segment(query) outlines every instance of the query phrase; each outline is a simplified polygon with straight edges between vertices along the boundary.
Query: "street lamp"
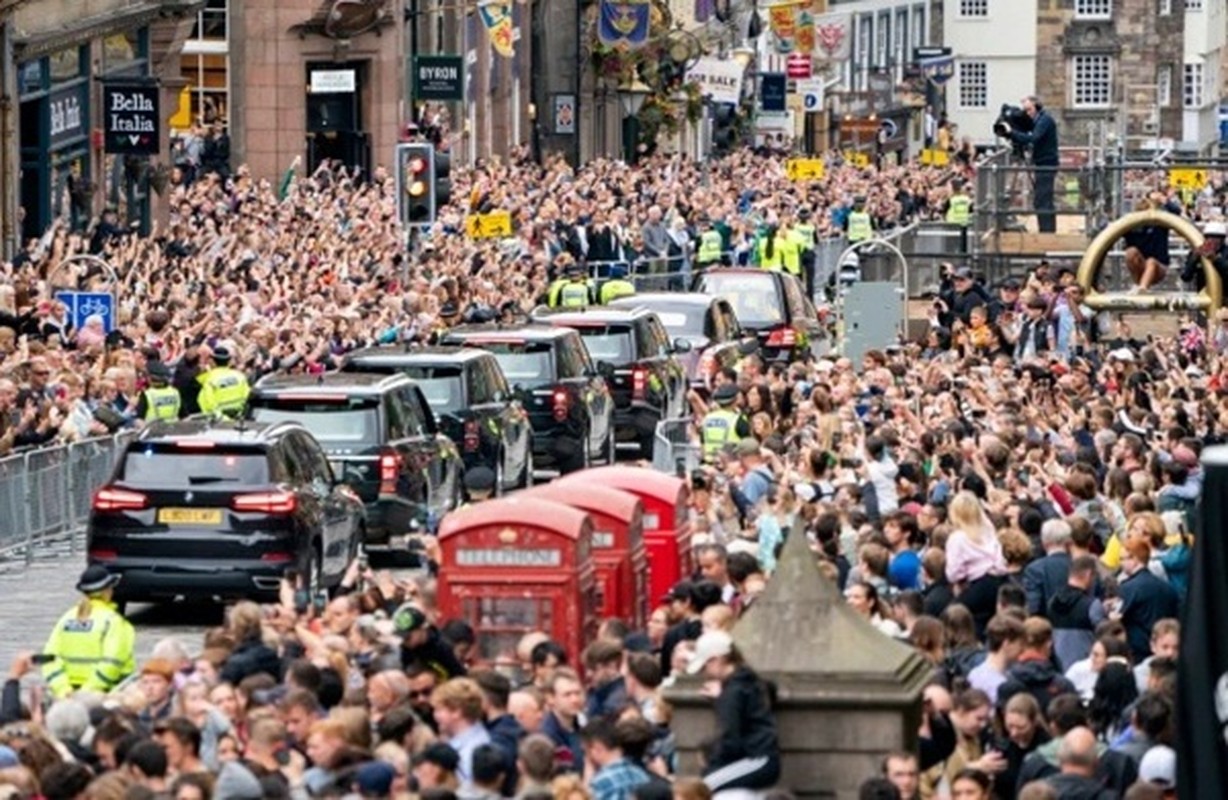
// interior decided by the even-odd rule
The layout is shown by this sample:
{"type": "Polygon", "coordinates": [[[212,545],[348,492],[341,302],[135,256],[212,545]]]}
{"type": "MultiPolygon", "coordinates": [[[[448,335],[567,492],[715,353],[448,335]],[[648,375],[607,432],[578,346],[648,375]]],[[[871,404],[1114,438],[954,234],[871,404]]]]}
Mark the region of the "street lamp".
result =
{"type": "Polygon", "coordinates": [[[634,164],[636,160],[639,134],[639,124],[638,115],[646,99],[651,92],[651,88],[637,78],[625,81],[618,86],[617,90],[623,115],[623,127],[624,161],[629,164],[634,164]]]}

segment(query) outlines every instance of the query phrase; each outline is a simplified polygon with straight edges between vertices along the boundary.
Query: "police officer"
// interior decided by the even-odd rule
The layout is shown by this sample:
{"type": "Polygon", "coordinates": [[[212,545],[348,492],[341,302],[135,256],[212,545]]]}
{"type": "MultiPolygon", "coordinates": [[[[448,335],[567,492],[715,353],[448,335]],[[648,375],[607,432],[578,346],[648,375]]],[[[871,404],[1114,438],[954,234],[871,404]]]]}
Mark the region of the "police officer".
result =
{"type": "Polygon", "coordinates": [[[815,289],[816,255],[817,229],[811,221],[812,213],[808,207],[802,207],[798,212],[798,222],[792,226],[792,232],[801,249],[801,263],[808,297],[813,298],[815,289]]]}
{"type": "Polygon", "coordinates": [[[465,492],[468,499],[467,505],[478,503],[490,499],[495,496],[497,489],[496,483],[497,479],[496,473],[490,468],[483,466],[476,466],[466,471],[463,480],[465,492]]]}
{"type": "Polygon", "coordinates": [[[945,221],[949,224],[959,226],[960,232],[961,252],[967,253],[967,233],[970,222],[973,205],[972,198],[965,192],[965,185],[963,179],[957,179],[953,184],[953,193],[948,201],[945,221]]]}
{"type": "Polygon", "coordinates": [[[179,390],[169,384],[171,375],[167,366],[158,360],[149,363],[147,369],[150,385],[140,396],[136,411],[137,417],[147,423],[155,420],[172,421],[179,418],[181,407],[181,400],[179,390]]]}
{"type": "Polygon", "coordinates": [[[723,237],[714,224],[710,223],[700,236],[696,257],[696,264],[701,270],[717,266],[721,263],[723,248],[723,237]]]}
{"type": "Polygon", "coordinates": [[[777,225],[768,225],[762,233],[757,243],[755,253],[757,265],[763,269],[780,270],[784,262],[784,254],[779,246],[780,241],[777,225]]]}
{"type": "Polygon", "coordinates": [[[101,565],[91,565],[82,574],[75,588],[85,596],[74,608],[65,613],[57,623],[44,647],[44,653],[53,658],[43,666],[44,679],[54,698],[63,698],[78,690],[107,694],[135,671],[135,632],[133,627],[122,615],[113,601],[113,590],[120,580],[120,576],[111,574],[101,565]]]}
{"type": "Polygon", "coordinates": [[[715,461],[717,455],[725,445],[735,443],[751,434],[750,426],[744,416],[734,407],[738,396],[737,386],[730,384],[725,384],[715,389],[712,396],[717,408],[709,411],[703,420],[701,429],[703,459],[707,464],[715,461]]]}
{"type": "Polygon", "coordinates": [[[584,308],[593,303],[593,287],[591,281],[585,276],[583,266],[574,261],[569,263],[566,268],[566,276],[555,281],[550,287],[547,301],[549,306],[553,308],[584,308]]]}
{"type": "Polygon", "coordinates": [[[607,305],[617,299],[635,295],[636,291],[635,285],[626,279],[627,269],[623,264],[615,264],[610,268],[609,277],[601,286],[599,294],[599,302],[603,305],[607,305]]]}
{"type": "Polygon", "coordinates": [[[872,219],[869,213],[865,210],[866,198],[858,195],[854,200],[853,210],[849,214],[847,220],[846,237],[849,244],[853,244],[870,239],[874,234],[872,219]]]}
{"type": "Polygon", "coordinates": [[[795,234],[790,223],[786,221],[777,234],[777,246],[780,250],[782,265],[786,272],[800,278],[802,274],[802,249],[800,240],[795,234]]]}
{"type": "Polygon", "coordinates": [[[231,352],[223,347],[214,347],[211,356],[215,366],[200,376],[201,389],[198,401],[202,412],[208,414],[220,414],[233,418],[240,416],[244,409],[250,392],[250,388],[246,376],[240,371],[229,366],[231,359],[231,352]]]}

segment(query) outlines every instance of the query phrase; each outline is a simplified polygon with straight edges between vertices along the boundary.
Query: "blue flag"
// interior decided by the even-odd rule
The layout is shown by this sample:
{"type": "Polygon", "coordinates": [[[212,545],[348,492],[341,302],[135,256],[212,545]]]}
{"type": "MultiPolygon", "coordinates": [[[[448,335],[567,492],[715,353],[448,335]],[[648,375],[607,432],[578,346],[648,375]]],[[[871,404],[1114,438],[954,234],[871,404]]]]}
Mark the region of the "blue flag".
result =
{"type": "Polygon", "coordinates": [[[651,4],[646,0],[600,0],[598,34],[602,44],[624,50],[634,50],[640,48],[648,41],[651,21],[651,4]]]}

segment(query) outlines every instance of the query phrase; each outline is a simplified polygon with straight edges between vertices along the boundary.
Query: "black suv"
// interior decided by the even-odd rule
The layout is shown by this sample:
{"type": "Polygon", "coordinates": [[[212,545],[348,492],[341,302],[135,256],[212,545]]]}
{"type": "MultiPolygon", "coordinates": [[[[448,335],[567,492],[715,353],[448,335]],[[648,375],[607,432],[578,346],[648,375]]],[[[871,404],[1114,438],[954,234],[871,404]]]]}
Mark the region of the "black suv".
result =
{"type": "Polygon", "coordinates": [[[656,425],[663,419],[681,417],[687,406],[686,394],[688,385],[685,369],[673,354],[690,352],[691,344],[683,338],[672,341],[657,315],[646,308],[619,308],[598,307],[579,311],[541,311],[534,316],[537,322],[574,329],[580,334],[590,355],[608,381],[614,401],[614,423],[618,440],[638,449],[642,458],[651,458],[656,425]]]}
{"type": "Polygon", "coordinates": [[[827,328],[819,319],[814,305],[805,295],[804,285],[794,276],[780,271],[736,267],[711,269],[701,273],[695,278],[693,290],[726,299],[732,306],[742,327],[758,336],[761,347],[760,353],[767,361],[788,361],[801,359],[808,354],[821,358],[831,352],[827,328]]]}
{"type": "Polygon", "coordinates": [[[248,413],[252,420],[270,422],[290,420],[300,423],[319,440],[340,479],[356,491],[366,507],[366,538],[369,543],[385,543],[392,537],[432,527],[435,521],[457,505],[461,490],[459,454],[450,439],[438,432],[437,424],[419,387],[404,375],[352,374],[334,373],[316,376],[267,376],[254,387],[248,402],[248,413]]]}
{"type": "Polygon", "coordinates": [[[595,460],[614,463],[616,442],[612,422],[613,405],[607,384],[596,368],[579,334],[574,330],[541,325],[463,325],[443,332],[439,344],[475,347],[492,352],[508,381],[528,412],[532,429],[534,462],[536,466],[568,472],[588,467],[595,460]]]}
{"type": "Polygon", "coordinates": [[[667,292],[653,292],[617,299],[610,306],[621,308],[645,308],[655,312],[670,336],[687,340],[691,345],[691,351],[677,354],[686,371],[692,387],[701,392],[710,390],[716,375],[723,369],[736,367],[743,356],[756,352],[759,348],[758,339],[752,334],[743,330],[729,302],[723,298],[699,293],[667,292]]]}
{"type": "Polygon", "coordinates": [[[175,598],[276,599],[281,578],[292,568],[304,577],[304,587],[315,593],[338,583],[361,543],[362,505],[351,489],[338,483],[318,442],[301,425],[285,422],[268,424],[201,419],[151,423],[120,455],[110,480],[94,495],[87,531],[88,561],[123,577],[114,594],[119,603],[175,598]]]}
{"type": "Polygon", "coordinates": [[[523,405],[514,396],[495,357],[490,353],[472,348],[452,347],[405,347],[393,345],[351,352],[342,368],[343,372],[384,374],[404,374],[412,378],[423,393],[442,431],[458,446],[466,469],[481,465],[493,468],[496,473],[496,491],[529,486],[533,482],[532,429],[523,405]]]}

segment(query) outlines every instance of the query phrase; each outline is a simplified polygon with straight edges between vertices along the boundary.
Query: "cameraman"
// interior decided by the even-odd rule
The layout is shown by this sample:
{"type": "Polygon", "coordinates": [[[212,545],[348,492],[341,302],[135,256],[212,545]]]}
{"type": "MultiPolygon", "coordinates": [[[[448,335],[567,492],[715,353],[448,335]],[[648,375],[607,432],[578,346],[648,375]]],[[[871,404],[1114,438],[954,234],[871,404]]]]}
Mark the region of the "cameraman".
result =
{"type": "Polygon", "coordinates": [[[1032,131],[1016,131],[1004,122],[1006,136],[1014,143],[1030,147],[1032,164],[1036,168],[1034,172],[1034,205],[1037,212],[1038,231],[1042,233],[1052,233],[1056,231],[1056,222],[1054,213],[1054,183],[1059,162],[1057,125],[1036,96],[1027,96],[1021,103],[1023,109],[1033,121],[1032,131]]]}

